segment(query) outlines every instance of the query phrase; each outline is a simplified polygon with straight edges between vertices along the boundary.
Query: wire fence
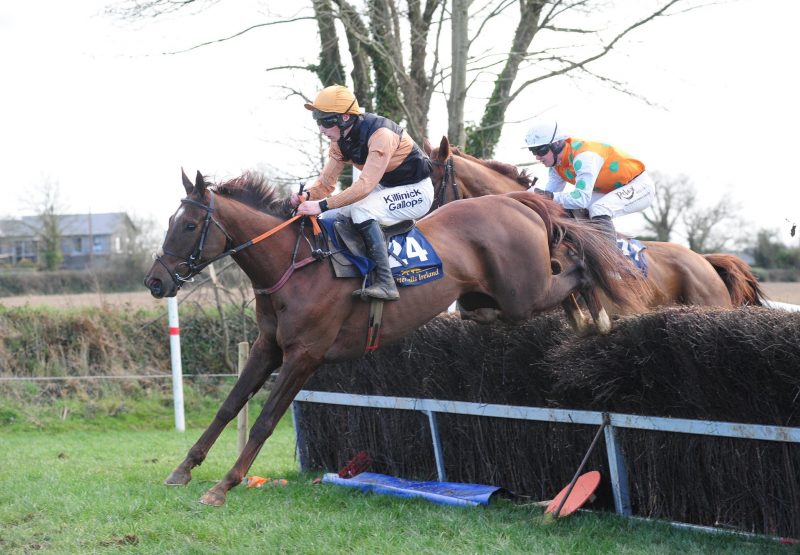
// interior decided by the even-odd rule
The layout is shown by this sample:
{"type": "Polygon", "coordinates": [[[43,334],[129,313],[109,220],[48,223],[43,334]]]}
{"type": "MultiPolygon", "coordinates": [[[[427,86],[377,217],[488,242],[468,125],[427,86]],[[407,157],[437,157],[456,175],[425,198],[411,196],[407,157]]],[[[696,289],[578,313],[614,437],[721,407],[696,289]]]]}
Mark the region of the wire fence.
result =
{"type": "MultiPolygon", "coordinates": [[[[138,380],[161,379],[171,379],[173,374],[153,374],[149,375],[103,375],[81,376],[57,376],[35,377],[0,377],[0,382],[31,381],[50,381],[83,380],[102,380],[106,379],[110,380],[125,379],[138,380]]],[[[183,374],[182,378],[211,378],[238,377],[238,374],[232,373],[216,373],[214,374],[183,374]]]]}

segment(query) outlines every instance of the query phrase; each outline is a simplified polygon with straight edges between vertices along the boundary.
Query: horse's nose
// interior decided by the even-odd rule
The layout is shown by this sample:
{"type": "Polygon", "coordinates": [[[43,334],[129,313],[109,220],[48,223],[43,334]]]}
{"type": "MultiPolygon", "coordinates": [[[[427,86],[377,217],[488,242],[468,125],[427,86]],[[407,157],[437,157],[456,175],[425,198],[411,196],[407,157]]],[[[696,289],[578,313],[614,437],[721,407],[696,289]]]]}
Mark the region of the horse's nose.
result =
{"type": "Polygon", "coordinates": [[[156,298],[162,298],[164,293],[163,289],[163,285],[160,279],[155,278],[151,278],[146,281],[146,285],[150,291],[152,296],[156,298]]]}

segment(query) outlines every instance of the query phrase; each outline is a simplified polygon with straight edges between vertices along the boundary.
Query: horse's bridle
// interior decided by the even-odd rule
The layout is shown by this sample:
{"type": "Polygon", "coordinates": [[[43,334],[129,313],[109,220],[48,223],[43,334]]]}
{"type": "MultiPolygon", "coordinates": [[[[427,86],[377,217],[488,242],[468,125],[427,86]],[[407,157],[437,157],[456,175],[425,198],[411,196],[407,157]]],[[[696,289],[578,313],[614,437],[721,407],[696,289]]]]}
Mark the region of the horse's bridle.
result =
{"type": "Polygon", "coordinates": [[[441,162],[432,160],[433,164],[440,167],[444,167],[443,176],[435,191],[435,202],[431,210],[438,208],[444,205],[446,200],[446,192],[449,184],[453,192],[453,200],[459,200],[460,198],[458,187],[455,178],[455,173],[452,154],[445,162],[441,162]]]}
{"type": "Polygon", "coordinates": [[[163,254],[169,255],[181,261],[176,267],[176,271],[172,273],[159,255],[155,255],[155,260],[165,268],[172,278],[176,286],[180,288],[184,282],[189,282],[206,267],[219,259],[239,251],[235,249],[227,249],[227,246],[233,242],[230,236],[219,222],[213,216],[215,199],[213,191],[209,190],[210,198],[208,206],[194,199],[186,198],[181,199],[181,203],[198,207],[205,210],[206,214],[200,236],[191,254],[186,258],[162,248],[163,254]],[[212,221],[226,237],[226,250],[218,256],[204,262],[198,263],[202,256],[209,230],[212,221]],[[186,273],[182,275],[177,269],[186,266],[186,273]]]}
{"type": "MultiPolygon", "coordinates": [[[[209,189],[210,199],[208,205],[190,198],[181,199],[181,203],[199,207],[205,210],[206,214],[200,236],[191,255],[187,258],[163,249],[163,254],[171,256],[181,261],[175,269],[186,266],[187,271],[183,276],[176,270],[173,274],[159,255],[154,256],[155,260],[163,266],[179,290],[184,283],[189,282],[206,267],[221,259],[235,254],[263,240],[304,216],[296,215],[275,227],[233,248],[228,248],[234,241],[220,223],[213,217],[214,205],[214,192],[209,189]],[[221,254],[199,263],[204,248],[211,223],[217,226],[226,238],[225,249],[221,254]]],[[[332,254],[313,247],[304,232],[304,219],[300,224],[300,229],[292,255],[292,261],[289,267],[277,283],[272,287],[265,289],[259,289],[255,292],[270,294],[276,291],[282,287],[295,270],[332,254]],[[301,238],[305,238],[311,249],[311,256],[297,262],[296,258],[301,238]]],[[[315,237],[319,232],[316,222],[312,221],[315,237]]]]}

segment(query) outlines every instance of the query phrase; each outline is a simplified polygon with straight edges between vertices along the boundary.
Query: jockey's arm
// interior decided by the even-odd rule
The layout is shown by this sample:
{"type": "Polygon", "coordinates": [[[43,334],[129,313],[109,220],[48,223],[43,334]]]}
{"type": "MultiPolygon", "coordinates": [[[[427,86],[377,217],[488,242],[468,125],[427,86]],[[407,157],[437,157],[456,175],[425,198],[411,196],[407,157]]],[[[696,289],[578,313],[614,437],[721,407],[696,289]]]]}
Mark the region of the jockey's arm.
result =
{"type": "Polygon", "coordinates": [[[330,146],[328,159],[320,175],[312,187],[306,190],[307,195],[306,200],[320,200],[329,196],[334,190],[337,180],[345,165],[338,147],[335,143],[330,146]]]}
{"type": "MultiPolygon", "coordinates": [[[[574,191],[566,192],[561,191],[554,193],[554,200],[567,209],[581,209],[588,208],[591,202],[594,186],[605,161],[603,157],[596,153],[588,151],[584,151],[574,158],[573,166],[576,168],[575,185],[574,191]]],[[[555,172],[552,168],[551,171],[555,172]]]]}
{"type": "Polygon", "coordinates": [[[328,202],[328,208],[338,208],[352,204],[364,198],[376,188],[386,171],[393,154],[397,149],[400,143],[400,137],[388,129],[382,127],[372,135],[368,143],[369,152],[358,179],[347,189],[331,198],[328,202]]]}
{"type": "Polygon", "coordinates": [[[544,190],[548,192],[555,193],[563,191],[566,183],[563,179],[554,168],[550,168],[549,170],[547,183],[545,185],[544,190]]]}

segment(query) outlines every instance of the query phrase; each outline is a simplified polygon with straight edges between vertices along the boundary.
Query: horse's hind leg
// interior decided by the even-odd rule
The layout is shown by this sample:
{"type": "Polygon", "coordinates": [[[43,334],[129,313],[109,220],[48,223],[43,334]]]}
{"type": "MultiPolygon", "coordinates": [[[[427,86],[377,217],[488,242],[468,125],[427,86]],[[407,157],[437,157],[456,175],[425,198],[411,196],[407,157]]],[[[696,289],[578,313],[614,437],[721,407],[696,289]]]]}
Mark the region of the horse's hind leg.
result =
{"type": "Polygon", "coordinates": [[[187,485],[191,479],[191,469],[202,464],[212,446],[226,426],[240,411],[244,405],[263,385],[271,373],[278,365],[280,361],[280,352],[273,340],[265,341],[259,339],[255,343],[250,353],[244,370],[218,411],[214,419],[202,435],[189,451],[183,462],[176,467],[165,481],[165,485],[187,485]]]}
{"type": "Polygon", "coordinates": [[[314,358],[304,349],[295,356],[286,356],[268,399],[252,428],[247,442],[237,461],[221,481],[216,484],[201,497],[200,502],[207,505],[222,506],[225,502],[227,492],[242,481],[264,443],[271,434],[301,388],[321,362],[321,358],[314,358]]]}

